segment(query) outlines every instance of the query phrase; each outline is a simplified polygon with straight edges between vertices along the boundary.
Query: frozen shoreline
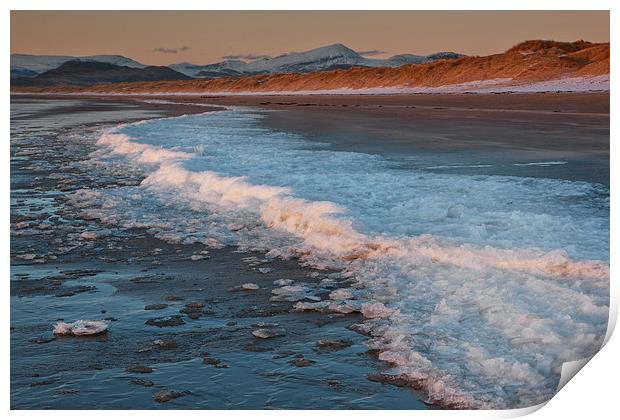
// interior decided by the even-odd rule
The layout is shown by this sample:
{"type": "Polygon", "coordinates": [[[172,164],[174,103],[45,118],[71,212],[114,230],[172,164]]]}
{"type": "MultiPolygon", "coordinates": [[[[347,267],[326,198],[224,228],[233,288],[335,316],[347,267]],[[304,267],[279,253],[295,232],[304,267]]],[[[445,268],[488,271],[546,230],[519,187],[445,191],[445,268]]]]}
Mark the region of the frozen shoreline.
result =
{"type": "Polygon", "coordinates": [[[595,350],[607,307],[604,288],[609,277],[607,262],[587,260],[606,258],[605,244],[591,241],[605,236],[605,202],[595,186],[558,180],[491,177],[473,178],[456,174],[427,176],[424,171],[395,171],[389,163],[373,155],[313,150],[304,138],[282,132],[264,131],[255,123],[263,117],[256,110],[237,108],[220,113],[123,127],[103,134],[97,143],[103,148],[96,157],[112,163],[116,158],[145,166],[149,174],[138,189],[122,192],[85,192],[74,199],[92,217],[128,226],[146,226],[160,237],[183,242],[188,234],[202,242],[218,241],[268,251],[270,256],[298,256],[310,266],[341,270],[345,278],[356,278],[350,288],[320,301],[296,304],[295,309],[342,313],[361,312],[366,319],[361,331],[372,335],[369,345],[400,374],[429,394],[429,401],[452,407],[513,407],[537,403],[552,395],[558,363],[595,350]],[[581,196],[601,213],[589,218],[580,206],[584,201],[563,201],[567,194],[581,196]],[[565,314],[582,324],[584,338],[567,328],[565,314]],[[479,387],[490,381],[500,381],[501,390],[495,391],[479,387]],[[520,220],[543,221],[531,232],[520,220]],[[423,331],[429,346],[420,343],[418,333],[423,331]],[[474,196],[491,196],[488,206],[474,196]],[[469,336],[471,330],[483,335],[478,341],[469,336]],[[547,300],[549,294],[564,296],[561,300],[547,300]],[[495,375],[493,365],[504,372],[501,379],[495,375]],[[190,229],[193,218],[203,229],[190,229]],[[195,154],[197,144],[208,154],[195,154]],[[453,207],[457,195],[463,204],[453,207]],[[471,198],[458,195],[463,188],[471,198]],[[530,317],[531,312],[538,313],[537,322],[530,317]],[[450,374],[457,365],[460,375],[450,374]],[[515,395],[505,390],[520,389],[515,395]]]}
{"type": "MultiPolygon", "coordinates": [[[[188,145],[182,142],[183,136],[183,127],[182,125],[174,131],[177,137],[178,142],[172,144],[168,144],[168,148],[153,150],[152,146],[146,146],[148,142],[158,137],[158,131],[156,130],[147,135],[142,141],[142,143],[132,143],[127,141],[127,139],[119,138],[109,138],[105,141],[101,140],[103,144],[108,140],[113,142],[108,145],[115,146],[111,148],[119,151],[123,151],[128,153],[132,156],[136,158],[138,162],[156,162],[161,159],[166,160],[175,160],[178,158],[186,158],[188,157],[187,153],[192,153],[192,150],[196,151],[200,149],[182,149],[186,151],[180,151],[182,150],[177,148],[181,145],[188,145]],[[170,150],[170,146],[175,150],[170,150]]],[[[372,303],[374,304],[367,306],[364,310],[362,306],[362,312],[366,312],[363,314],[373,317],[383,317],[387,314],[385,306],[381,306],[377,303],[378,304],[372,303]]],[[[440,318],[443,319],[443,316],[447,314],[449,319],[453,314],[454,307],[446,306],[445,302],[440,302],[438,306],[435,308],[435,312],[440,312],[438,313],[447,312],[440,317],[437,317],[437,320],[434,322],[439,322],[440,318]]],[[[308,302],[301,305],[299,305],[299,309],[310,309],[316,307],[316,309],[324,309],[320,304],[313,304],[312,302],[308,302]]],[[[236,119],[234,126],[239,129],[247,129],[252,127],[243,124],[243,120],[236,119]]],[[[486,355],[479,352],[475,349],[470,352],[473,357],[478,358],[486,359],[486,355]]],[[[425,109],[424,112],[428,117],[428,113],[434,113],[445,114],[445,110],[441,109],[436,110],[432,110],[425,109]]],[[[240,229],[244,229],[244,223],[234,223],[233,229],[237,231],[240,229]]],[[[449,214],[450,212],[454,213],[454,217],[460,218],[462,211],[457,209],[453,211],[450,209],[449,214]]],[[[128,197],[131,200],[141,200],[140,194],[133,194],[128,197]]],[[[252,189],[252,191],[257,190],[250,185],[249,186],[244,184],[240,186],[245,190],[252,189]]],[[[397,352],[396,350],[393,354],[384,356],[389,358],[385,360],[393,360],[389,357],[394,357],[398,356],[397,352]]],[[[192,127],[200,126],[198,119],[189,119],[195,122],[192,127]]],[[[595,307],[586,306],[584,310],[596,310],[599,308],[595,307]]],[[[145,226],[148,226],[149,220],[144,220],[139,222],[139,224],[145,224],[145,226]]],[[[346,292],[339,292],[338,296],[345,299],[346,292]]],[[[212,181],[215,181],[215,184],[222,180],[216,177],[212,177],[212,181]]],[[[121,211],[120,214],[129,215],[132,211],[121,211]]],[[[418,295],[418,293],[414,293],[410,294],[404,293],[408,296],[414,297],[418,295]]],[[[142,124],[136,127],[145,128],[150,124],[142,124]]],[[[224,121],[225,126],[231,126],[230,121],[224,121]]],[[[263,190],[262,189],[259,195],[265,194],[269,191],[263,190]]],[[[286,140],[281,139],[280,146],[282,147],[286,140]]],[[[237,136],[244,131],[242,130],[236,133],[236,137],[237,136]]],[[[427,263],[424,261],[420,261],[421,266],[427,263]]],[[[230,159],[224,159],[223,162],[230,162],[230,159]]],[[[557,160],[544,161],[545,162],[557,162],[557,160]]],[[[534,163],[539,163],[543,161],[535,160],[534,163]]],[[[182,198],[178,194],[174,196],[177,198],[182,198]]],[[[195,142],[190,142],[189,145],[195,145],[195,142]]],[[[227,191],[230,192],[230,188],[223,188],[227,191]]],[[[420,246],[424,247],[428,245],[423,243],[420,246]]],[[[439,247],[437,251],[442,251],[443,248],[439,247]]],[[[562,165],[546,165],[549,166],[564,166],[562,165]]],[[[92,220],[92,217],[87,217],[88,220],[92,220]]],[[[502,362],[493,359],[496,363],[502,362]]],[[[352,309],[357,310],[353,304],[352,309]]],[[[114,224],[114,218],[110,221],[114,224]]],[[[153,228],[157,228],[158,225],[154,225],[153,228]]],[[[346,308],[337,308],[340,309],[349,310],[346,308]]],[[[545,327],[541,323],[540,328],[545,327]]],[[[327,303],[324,296],[323,298],[325,303],[327,303]]],[[[105,216],[105,213],[101,213],[99,214],[105,216]]],[[[158,216],[164,217],[164,215],[160,214],[158,216]]],[[[176,122],[174,121],[169,121],[174,124],[176,122]]],[[[134,134],[141,134],[139,131],[134,134]]],[[[251,220],[248,226],[252,225],[251,220]]],[[[380,114],[375,114],[376,118],[380,114]]],[[[179,230],[182,234],[183,229],[179,230]]],[[[201,232],[195,232],[194,235],[199,233],[201,232]]],[[[233,198],[236,194],[232,194],[233,198]]],[[[95,211],[95,213],[95,219],[97,216],[95,211]]],[[[379,292],[381,292],[381,288],[379,288],[379,292]]],[[[134,207],[130,207],[129,210],[130,210],[134,207]]],[[[176,121],[178,123],[183,121],[176,121]]],[[[208,127],[212,129],[215,127],[208,127]]],[[[260,138],[260,133],[258,133],[258,134],[260,138]]],[[[279,181],[282,178],[278,178],[279,181]]],[[[390,290],[386,290],[387,293],[390,290]]],[[[152,105],[157,105],[155,104],[149,104],[152,105]]],[[[165,141],[166,136],[164,136],[165,141]]],[[[268,139],[263,139],[264,141],[268,139]]],[[[285,150],[280,150],[283,152],[285,150]]],[[[380,351],[381,346],[379,346],[380,351]]],[[[213,183],[210,184],[213,186],[213,183]]],[[[255,138],[255,136],[251,138],[255,138]]],[[[173,234],[176,232],[172,232],[173,234]]],[[[379,339],[375,339],[375,341],[379,339]]],[[[330,296],[331,299],[331,293],[330,296]]]]}
{"type": "MultiPolygon", "coordinates": [[[[266,260],[265,255],[229,247],[214,250],[202,244],[172,244],[153,237],[147,230],[102,225],[91,219],[84,219],[63,197],[77,188],[101,187],[124,188],[140,182],[140,173],[89,170],[79,164],[94,145],[88,130],[60,128],[60,132],[12,136],[11,335],[11,401],[14,409],[144,408],[206,409],[317,408],[384,408],[421,409],[426,407],[411,390],[366,380],[366,375],[380,370],[383,364],[366,352],[364,337],[346,328],[360,318],[356,315],[342,316],[290,313],[293,302],[270,300],[275,281],[286,278],[297,283],[311,285],[322,279],[299,265],[297,261],[266,260]],[[108,333],[90,338],[54,337],[51,331],[57,319],[69,322],[78,319],[103,319],[110,324],[108,333]],[[273,324],[287,331],[283,337],[256,338],[253,332],[273,324]],[[181,396],[162,405],[153,399],[155,392],[177,391],[181,396]],[[303,402],[295,398],[295,390],[303,386],[307,394],[303,402]],[[342,348],[322,349],[319,342],[340,344],[342,348]],[[62,236],[61,244],[54,242],[54,235],[62,236]]],[[[108,115],[114,122],[119,114],[105,114],[123,104],[82,103],[64,102],[65,106],[40,111],[38,115],[52,125],[64,111],[80,122],[78,108],[91,119],[108,115]]],[[[192,110],[186,105],[144,104],[150,111],[162,106],[175,116],[192,110]]],[[[149,118],[137,107],[121,116],[149,118]]],[[[194,107],[193,112],[205,112],[204,107],[194,107]]]]}

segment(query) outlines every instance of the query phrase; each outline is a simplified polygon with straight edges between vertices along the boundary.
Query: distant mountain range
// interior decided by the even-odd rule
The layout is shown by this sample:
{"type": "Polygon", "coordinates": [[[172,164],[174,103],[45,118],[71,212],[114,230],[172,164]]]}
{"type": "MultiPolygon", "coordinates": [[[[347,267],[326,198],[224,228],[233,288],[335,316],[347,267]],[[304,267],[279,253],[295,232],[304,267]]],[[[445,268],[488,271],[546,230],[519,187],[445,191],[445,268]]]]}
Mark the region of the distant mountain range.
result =
{"type": "Polygon", "coordinates": [[[48,70],[33,77],[19,77],[10,79],[12,86],[91,86],[95,84],[148,81],[158,81],[187,80],[192,78],[165,66],[148,66],[139,68],[126,66],[122,66],[105,62],[74,60],[62,63],[59,67],[48,70]]]}
{"type": "MultiPolygon", "coordinates": [[[[201,65],[186,63],[172,64],[166,67],[193,78],[201,78],[240,77],[252,75],[284,73],[301,73],[358,67],[396,67],[407,64],[419,64],[442,59],[455,59],[463,55],[450,52],[442,52],[426,56],[407,54],[396,55],[387,59],[378,59],[366,58],[361,54],[341,44],[334,44],[303,52],[286,54],[272,58],[262,58],[250,61],[234,60],[225,60],[217,63],[201,65]]],[[[137,69],[153,68],[136,61],[119,55],[100,55],[76,57],[68,56],[11,54],[11,76],[12,84],[24,85],[28,83],[27,78],[32,78],[34,83],[40,85],[43,79],[51,83],[56,80],[69,85],[81,85],[88,80],[82,73],[91,67],[93,71],[101,71],[95,66],[82,66],[80,79],[75,81],[56,72],[41,78],[40,75],[51,70],[58,69],[67,62],[73,62],[71,69],[63,68],[62,71],[73,70],[77,62],[95,62],[137,69]]],[[[97,81],[94,73],[91,82],[98,83],[105,83],[107,79],[97,81]]],[[[138,75],[139,71],[131,74],[138,75]]]]}
{"type": "Polygon", "coordinates": [[[284,73],[307,73],[311,72],[338,69],[345,69],[353,67],[395,67],[407,64],[419,64],[441,59],[452,59],[461,57],[461,54],[450,52],[442,52],[425,56],[406,54],[395,55],[387,59],[377,59],[367,58],[342,44],[335,44],[301,52],[295,52],[272,58],[262,58],[247,62],[239,60],[227,60],[213,64],[199,65],[188,63],[173,64],[168,67],[193,77],[209,78],[227,76],[237,77],[250,75],[284,73]]]}
{"type": "MultiPolygon", "coordinates": [[[[467,89],[489,86],[501,87],[504,91],[512,88],[553,81],[561,81],[572,90],[578,90],[592,82],[596,89],[607,89],[610,71],[610,43],[592,43],[583,41],[565,42],[535,40],[521,43],[503,53],[484,56],[464,56],[454,59],[434,60],[420,64],[407,64],[396,67],[374,67],[357,65],[344,69],[340,66],[350,65],[357,53],[348,52],[340,46],[300,53],[303,57],[299,61],[288,55],[267,60],[263,59],[243,64],[243,71],[265,72],[267,68],[274,73],[259,73],[235,77],[149,82],[145,81],[130,83],[81,87],[55,86],[38,88],[34,86],[21,87],[13,85],[11,89],[15,92],[76,92],[142,94],[213,94],[236,93],[329,92],[381,91],[385,92],[418,91],[453,86],[462,86],[467,89]],[[317,68],[324,71],[310,71],[317,68]],[[338,50],[346,55],[338,55],[338,50]]],[[[241,72],[238,61],[228,61],[191,71],[207,73],[241,72]]],[[[175,71],[174,77],[191,78],[186,75],[175,71]]],[[[33,79],[51,77],[43,74],[33,79]]],[[[397,61],[394,57],[388,60],[397,61]]],[[[406,56],[405,61],[412,59],[406,56]]]]}

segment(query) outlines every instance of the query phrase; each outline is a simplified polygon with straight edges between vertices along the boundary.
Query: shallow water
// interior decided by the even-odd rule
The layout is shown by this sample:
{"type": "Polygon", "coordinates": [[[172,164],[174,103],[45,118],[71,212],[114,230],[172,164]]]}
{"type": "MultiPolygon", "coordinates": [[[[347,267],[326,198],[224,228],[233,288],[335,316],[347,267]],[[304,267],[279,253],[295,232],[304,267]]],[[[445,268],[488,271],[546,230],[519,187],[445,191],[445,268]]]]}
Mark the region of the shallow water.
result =
{"type": "MultiPolygon", "coordinates": [[[[604,106],[593,108],[597,113],[561,111],[552,112],[548,109],[562,108],[566,101],[544,105],[544,98],[531,97],[521,99],[529,103],[528,110],[508,110],[501,102],[491,106],[487,103],[470,98],[469,105],[450,106],[450,100],[446,97],[442,106],[420,106],[419,99],[414,107],[386,105],[381,108],[357,109],[345,108],[340,110],[314,109],[307,113],[296,109],[269,113],[264,120],[266,126],[279,130],[297,133],[312,141],[323,143],[322,149],[333,151],[355,151],[383,156],[400,168],[452,175],[497,175],[557,179],[603,184],[609,186],[609,116],[604,106]],[[537,111],[535,104],[539,99],[542,106],[537,111]]],[[[592,99],[582,96],[578,101],[584,107],[592,99]]],[[[436,97],[425,100],[442,102],[436,97]]]]}
{"type": "MultiPolygon", "coordinates": [[[[606,185],[580,181],[516,176],[452,174],[416,169],[389,155],[330,150],[300,135],[273,130],[261,124],[264,114],[254,109],[234,107],[226,111],[126,125],[101,134],[93,160],[111,168],[138,166],[147,176],[139,185],[107,190],[90,189],[76,192],[70,200],[89,216],[112,226],[148,228],[157,238],[172,242],[201,242],[210,246],[230,245],[265,251],[282,258],[299,257],[310,267],[335,269],[356,280],[348,292],[319,303],[299,303],[298,310],[359,311],[367,318],[368,346],[379,351],[379,358],[395,365],[391,373],[404,374],[425,392],[429,401],[460,407],[522,407],[546,401],[553,395],[563,362],[589,356],[599,348],[607,326],[609,291],[609,190],[606,185]]],[[[425,164],[428,154],[419,154],[416,167],[433,167],[436,156],[425,164]]],[[[539,160],[527,166],[541,166],[539,160]]]]}
{"type": "MultiPolygon", "coordinates": [[[[295,329],[299,337],[289,337],[280,342],[267,344],[273,350],[245,351],[233,340],[226,338],[220,343],[214,338],[185,344],[183,335],[207,336],[225,327],[229,319],[213,315],[173,329],[145,327],[144,322],[155,314],[143,310],[145,299],[139,296],[125,296],[106,281],[110,275],[103,274],[91,280],[65,283],[96,285],[97,291],[61,299],[45,296],[13,298],[11,303],[13,324],[18,331],[13,333],[13,351],[20,350],[20,355],[13,355],[12,366],[16,371],[12,377],[11,398],[13,408],[44,409],[158,409],[246,409],[283,408],[326,409],[361,408],[419,409],[425,407],[409,391],[366,381],[364,375],[372,371],[374,362],[359,354],[366,350],[357,334],[337,326],[316,328],[310,333],[303,320],[295,329]],[[48,330],[60,313],[68,319],[99,319],[103,308],[114,317],[110,333],[103,337],[85,338],[57,338],[54,342],[43,344],[20,344],[24,337],[31,338],[41,327],[48,330]],[[128,363],[122,352],[132,354],[150,346],[152,339],[175,337],[179,347],[195,346],[194,353],[179,357],[164,355],[176,351],[169,350],[148,364],[154,371],[150,374],[135,374],[124,372],[128,363]],[[355,339],[358,343],[333,355],[309,352],[308,343],[332,337],[355,339]],[[188,393],[163,407],[151,398],[155,392],[170,389],[188,393]],[[226,362],[229,368],[221,369],[204,364],[199,354],[206,351],[226,362]],[[287,364],[294,354],[303,353],[316,363],[302,369],[287,364]],[[148,387],[132,384],[131,379],[149,380],[156,385],[148,387]],[[32,386],[44,380],[53,380],[50,384],[32,386]],[[297,397],[302,388],[305,396],[302,400],[297,397]],[[37,378],[28,373],[37,373],[37,378]],[[30,331],[20,331],[24,327],[30,331]]],[[[244,317],[233,328],[248,332],[251,324],[265,319],[244,317]]],[[[157,316],[176,315],[182,302],[157,312],[157,316]]],[[[290,329],[289,314],[269,318],[271,322],[278,322],[290,329]]],[[[118,281],[127,281],[132,273],[122,272],[112,276],[118,281]]],[[[142,363],[151,358],[142,355],[142,363]]]]}

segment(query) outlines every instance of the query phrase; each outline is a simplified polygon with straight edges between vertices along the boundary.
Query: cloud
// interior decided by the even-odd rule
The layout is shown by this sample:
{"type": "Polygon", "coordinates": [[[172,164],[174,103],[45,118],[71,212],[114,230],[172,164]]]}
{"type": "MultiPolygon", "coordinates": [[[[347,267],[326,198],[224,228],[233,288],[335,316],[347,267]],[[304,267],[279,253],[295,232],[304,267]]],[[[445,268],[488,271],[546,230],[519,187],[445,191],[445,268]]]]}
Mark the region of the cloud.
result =
{"type": "Polygon", "coordinates": [[[251,60],[255,60],[260,59],[271,58],[271,56],[267,55],[262,55],[251,53],[247,53],[249,54],[240,54],[228,55],[221,57],[224,59],[229,59],[236,60],[234,59],[251,60]]]}
{"type": "Polygon", "coordinates": [[[358,55],[359,54],[363,56],[373,56],[383,54],[386,52],[382,50],[369,50],[367,51],[358,51],[358,55]]]}
{"type": "Polygon", "coordinates": [[[176,54],[180,52],[184,52],[189,50],[191,48],[187,46],[181,46],[183,47],[175,48],[170,48],[158,47],[153,49],[152,51],[155,52],[167,54],[176,54]]]}

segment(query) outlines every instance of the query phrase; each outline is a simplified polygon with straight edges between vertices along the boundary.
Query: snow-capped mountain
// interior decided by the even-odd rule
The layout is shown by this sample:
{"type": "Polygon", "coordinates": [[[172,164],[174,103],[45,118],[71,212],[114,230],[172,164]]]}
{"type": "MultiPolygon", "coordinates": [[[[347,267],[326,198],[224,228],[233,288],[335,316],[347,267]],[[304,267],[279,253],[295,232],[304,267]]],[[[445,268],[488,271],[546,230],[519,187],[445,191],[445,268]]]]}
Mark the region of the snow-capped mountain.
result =
{"type": "Polygon", "coordinates": [[[355,51],[341,44],[334,44],[327,46],[318,48],[303,52],[286,54],[271,58],[264,58],[253,61],[247,64],[244,68],[246,72],[255,73],[275,73],[298,72],[307,72],[360,65],[365,59],[355,51]]]}
{"type": "Polygon", "coordinates": [[[135,68],[145,68],[147,66],[136,61],[120,55],[97,55],[76,57],[72,56],[46,55],[11,54],[10,58],[11,72],[11,77],[33,77],[46,71],[56,68],[69,61],[77,60],[86,61],[93,61],[135,68]]]}
{"type": "Polygon", "coordinates": [[[218,63],[203,65],[198,65],[190,63],[181,63],[169,65],[168,67],[192,77],[207,77],[205,78],[228,76],[241,76],[245,74],[243,69],[247,64],[246,62],[239,60],[226,60],[218,63]]]}
{"type": "Polygon", "coordinates": [[[294,52],[271,58],[263,58],[248,62],[237,60],[228,60],[217,63],[205,65],[197,65],[189,63],[172,64],[168,67],[192,77],[200,77],[209,78],[227,76],[240,76],[256,74],[268,74],[294,72],[303,73],[341,68],[348,68],[356,66],[367,67],[395,67],[407,64],[418,64],[445,58],[459,58],[460,54],[449,52],[442,52],[426,56],[407,54],[396,55],[387,59],[377,59],[367,58],[342,44],[334,44],[302,52],[294,52]]]}
{"type": "Polygon", "coordinates": [[[256,74],[267,74],[289,72],[307,72],[337,68],[347,68],[357,65],[363,65],[364,58],[356,52],[341,44],[335,44],[303,52],[285,54],[272,58],[263,58],[248,62],[240,60],[227,60],[213,64],[199,65],[188,63],[173,64],[168,67],[190,76],[209,78],[227,76],[240,76],[256,74]]]}
{"type": "MultiPolygon", "coordinates": [[[[396,55],[386,59],[367,58],[342,44],[334,44],[302,52],[293,52],[270,58],[262,58],[251,61],[233,60],[226,60],[211,64],[199,65],[187,62],[172,64],[167,67],[188,76],[198,78],[237,77],[259,74],[292,73],[308,73],[308,72],[350,68],[355,66],[366,67],[396,67],[407,64],[420,64],[435,60],[447,58],[459,58],[460,54],[448,52],[442,52],[426,56],[407,54],[396,55]]],[[[72,56],[11,54],[11,78],[24,77],[34,77],[47,71],[57,68],[66,62],[75,60],[104,63],[134,68],[144,68],[148,66],[134,60],[118,55],[97,55],[76,57],[72,56]]]]}

